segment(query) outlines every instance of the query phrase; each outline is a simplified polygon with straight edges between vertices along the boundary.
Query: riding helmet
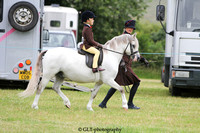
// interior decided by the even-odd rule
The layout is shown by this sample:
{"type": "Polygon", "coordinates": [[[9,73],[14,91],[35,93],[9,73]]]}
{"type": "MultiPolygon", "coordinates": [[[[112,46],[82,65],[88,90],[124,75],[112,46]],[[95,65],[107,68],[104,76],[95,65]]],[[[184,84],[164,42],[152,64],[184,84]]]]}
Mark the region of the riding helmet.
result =
{"type": "Polygon", "coordinates": [[[125,22],[125,28],[133,28],[135,30],[136,29],[135,26],[136,21],[134,20],[129,20],[125,22]]]}
{"type": "Polygon", "coordinates": [[[84,11],[81,16],[82,22],[86,22],[89,18],[95,18],[96,17],[94,13],[91,11],[84,11]]]}

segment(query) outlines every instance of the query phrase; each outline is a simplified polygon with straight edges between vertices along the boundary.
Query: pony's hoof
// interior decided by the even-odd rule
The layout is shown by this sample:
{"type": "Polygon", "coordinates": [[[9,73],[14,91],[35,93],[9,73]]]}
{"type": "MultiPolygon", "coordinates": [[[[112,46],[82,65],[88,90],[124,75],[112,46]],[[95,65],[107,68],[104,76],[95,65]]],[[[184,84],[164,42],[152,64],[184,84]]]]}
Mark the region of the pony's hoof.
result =
{"type": "Polygon", "coordinates": [[[94,112],[95,111],[91,108],[93,107],[87,107],[87,110],[94,112]]]}
{"type": "Polygon", "coordinates": [[[123,107],[124,110],[127,111],[128,111],[128,108],[123,107]]]}
{"type": "Polygon", "coordinates": [[[70,109],[71,105],[69,101],[69,100],[65,101],[64,100],[64,105],[68,108],[70,109]]]}
{"type": "Polygon", "coordinates": [[[66,107],[70,109],[70,105],[65,105],[66,107]]]}
{"type": "Polygon", "coordinates": [[[126,104],[121,107],[126,111],[128,111],[128,105],[126,104]]]}
{"type": "Polygon", "coordinates": [[[32,105],[32,108],[37,110],[38,109],[39,109],[37,105],[32,105]]]}

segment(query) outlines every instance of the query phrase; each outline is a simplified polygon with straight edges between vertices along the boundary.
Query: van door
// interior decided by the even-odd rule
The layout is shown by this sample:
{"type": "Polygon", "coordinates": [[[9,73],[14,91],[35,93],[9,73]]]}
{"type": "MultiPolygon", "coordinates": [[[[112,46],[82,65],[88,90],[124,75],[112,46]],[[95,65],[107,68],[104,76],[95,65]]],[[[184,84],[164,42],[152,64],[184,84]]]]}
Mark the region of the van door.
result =
{"type": "Polygon", "coordinates": [[[6,26],[6,25],[3,13],[4,13],[4,5],[3,7],[4,0],[0,0],[0,77],[1,79],[1,75],[2,77],[5,70],[5,47],[6,39],[5,41],[6,31],[5,33],[6,29],[5,30],[6,26]]]}

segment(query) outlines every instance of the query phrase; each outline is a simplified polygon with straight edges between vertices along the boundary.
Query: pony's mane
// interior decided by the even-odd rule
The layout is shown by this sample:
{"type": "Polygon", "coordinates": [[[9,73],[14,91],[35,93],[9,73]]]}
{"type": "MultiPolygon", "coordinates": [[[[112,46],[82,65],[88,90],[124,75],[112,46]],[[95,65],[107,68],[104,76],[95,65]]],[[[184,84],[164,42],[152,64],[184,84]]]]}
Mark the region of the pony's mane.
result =
{"type": "Polygon", "coordinates": [[[111,45],[109,46],[114,45],[115,45],[115,41],[120,41],[124,43],[125,41],[126,43],[128,39],[126,39],[132,36],[128,34],[121,34],[123,35],[116,36],[114,37],[110,40],[105,43],[105,45],[111,45]]]}

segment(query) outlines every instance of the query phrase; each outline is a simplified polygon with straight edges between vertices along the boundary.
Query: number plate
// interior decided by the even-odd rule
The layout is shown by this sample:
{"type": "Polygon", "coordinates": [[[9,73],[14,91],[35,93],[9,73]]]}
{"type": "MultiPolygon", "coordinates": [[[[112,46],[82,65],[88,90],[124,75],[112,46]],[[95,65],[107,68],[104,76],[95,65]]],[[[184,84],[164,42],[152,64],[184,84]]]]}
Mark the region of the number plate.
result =
{"type": "Polygon", "coordinates": [[[19,80],[30,80],[32,75],[32,71],[24,71],[20,70],[19,73],[19,80]]]}

